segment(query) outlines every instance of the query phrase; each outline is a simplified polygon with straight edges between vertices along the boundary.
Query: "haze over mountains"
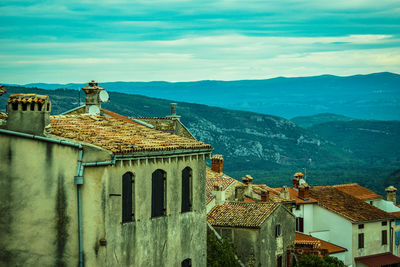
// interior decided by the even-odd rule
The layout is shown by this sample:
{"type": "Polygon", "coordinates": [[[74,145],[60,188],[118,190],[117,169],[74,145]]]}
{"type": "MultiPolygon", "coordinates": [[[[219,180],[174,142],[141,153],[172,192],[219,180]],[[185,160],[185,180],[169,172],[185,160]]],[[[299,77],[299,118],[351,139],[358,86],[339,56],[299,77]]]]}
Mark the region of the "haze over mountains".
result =
{"type": "MultiPolygon", "coordinates": [[[[213,145],[215,153],[223,154],[225,158],[224,168],[227,173],[239,178],[248,172],[257,178],[256,183],[266,183],[272,186],[280,186],[285,183],[289,184],[291,175],[297,171],[307,171],[309,179],[313,179],[313,184],[357,182],[379,192],[383,190],[387,176],[397,170],[400,162],[400,125],[399,121],[381,121],[357,120],[334,114],[321,114],[314,116],[295,118],[291,121],[280,117],[245,111],[232,110],[193,103],[178,102],[177,113],[182,116],[181,120],[198,139],[213,145]],[[304,127],[297,126],[293,121],[297,122],[304,127]],[[287,181],[281,180],[287,176],[287,181]]],[[[165,116],[170,114],[170,100],[166,100],[126,94],[110,92],[111,101],[103,105],[105,108],[127,116],[165,116]]],[[[36,93],[49,95],[52,102],[53,114],[57,114],[78,106],[78,91],[65,89],[55,90],[47,90],[7,86],[8,93],[0,97],[0,107],[4,112],[8,94],[16,93],[36,93]]]]}
{"type": "MultiPolygon", "coordinates": [[[[243,110],[279,116],[289,119],[298,116],[308,116],[320,113],[333,113],[359,119],[392,120],[400,120],[400,75],[392,73],[385,72],[372,74],[343,77],[328,75],[309,77],[286,78],[282,77],[263,80],[217,81],[181,82],[174,83],[168,82],[105,82],[100,84],[109,91],[136,94],[178,101],[203,104],[237,110],[243,110]]],[[[34,83],[25,85],[27,87],[35,87],[47,89],[67,88],[72,89],[78,89],[87,84],[52,84],[34,83]]]]}

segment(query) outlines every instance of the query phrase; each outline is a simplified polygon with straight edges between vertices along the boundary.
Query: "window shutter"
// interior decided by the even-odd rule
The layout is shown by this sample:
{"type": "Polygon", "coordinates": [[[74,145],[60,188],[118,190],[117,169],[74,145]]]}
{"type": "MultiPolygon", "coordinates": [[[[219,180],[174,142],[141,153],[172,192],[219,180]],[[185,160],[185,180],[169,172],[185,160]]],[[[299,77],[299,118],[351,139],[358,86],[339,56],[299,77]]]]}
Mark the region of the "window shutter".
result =
{"type": "Polygon", "coordinates": [[[395,243],[396,245],[400,245],[400,232],[395,232],[395,243]]]}
{"type": "Polygon", "coordinates": [[[128,172],[123,175],[122,180],[122,222],[131,222],[132,220],[132,180],[133,174],[129,172],[128,172]]]}
{"type": "Polygon", "coordinates": [[[166,173],[162,170],[159,169],[152,173],[152,217],[154,217],[161,216],[165,214],[165,185],[166,173]]]}
{"type": "Polygon", "coordinates": [[[382,230],[382,245],[387,245],[387,230],[382,230]]]}
{"type": "Polygon", "coordinates": [[[365,234],[362,233],[358,234],[358,248],[364,248],[364,235],[365,234]]]}
{"type": "Polygon", "coordinates": [[[304,230],[304,218],[299,218],[299,232],[302,232],[303,234],[304,230]]]}
{"type": "Polygon", "coordinates": [[[186,167],[182,172],[182,201],[181,210],[182,212],[186,212],[191,210],[191,198],[190,194],[191,180],[191,169],[188,167],[186,167]]]}

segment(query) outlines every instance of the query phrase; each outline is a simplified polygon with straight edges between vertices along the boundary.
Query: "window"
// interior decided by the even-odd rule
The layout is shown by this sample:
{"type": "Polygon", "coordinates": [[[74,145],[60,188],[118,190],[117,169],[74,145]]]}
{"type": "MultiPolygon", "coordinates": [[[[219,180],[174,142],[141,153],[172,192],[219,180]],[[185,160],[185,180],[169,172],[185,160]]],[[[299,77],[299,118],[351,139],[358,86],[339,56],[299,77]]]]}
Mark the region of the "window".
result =
{"type": "Polygon", "coordinates": [[[400,232],[395,232],[395,243],[397,246],[400,245],[400,232]]]}
{"type": "Polygon", "coordinates": [[[122,177],[122,222],[129,222],[133,221],[134,213],[133,205],[134,201],[134,183],[133,174],[130,172],[126,172],[122,177]]]}
{"type": "Polygon", "coordinates": [[[296,210],[300,210],[300,205],[296,205],[296,210]]]}
{"type": "Polygon", "coordinates": [[[277,267],[282,267],[283,266],[282,263],[282,255],[278,255],[277,258],[277,267]]]}
{"type": "Polygon", "coordinates": [[[152,206],[151,217],[155,217],[164,216],[166,213],[166,172],[160,169],[158,169],[152,173],[152,206]]]}
{"type": "Polygon", "coordinates": [[[363,229],[364,228],[364,224],[359,224],[358,227],[358,229],[363,229]]]}
{"type": "Polygon", "coordinates": [[[281,236],[282,232],[281,234],[281,226],[279,223],[277,226],[276,224],[275,231],[275,237],[277,237],[281,236]]]}
{"type": "Polygon", "coordinates": [[[387,245],[387,230],[382,230],[381,234],[382,236],[382,240],[381,238],[382,242],[382,245],[387,245]]]}
{"type": "Polygon", "coordinates": [[[382,221],[381,225],[382,223],[382,226],[386,226],[387,225],[387,221],[382,221]]]}
{"type": "Polygon", "coordinates": [[[192,259],[189,258],[185,259],[183,262],[182,260],[181,267],[191,267],[192,266],[191,261],[191,260],[192,259]]]}
{"type": "Polygon", "coordinates": [[[304,232],[304,218],[298,217],[296,217],[296,231],[300,232],[304,232]]]}
{"type": "Polygon", "coordinates": [[[192,191],[193,193],[192,186],[192,170],[190,167],[186,167],[186,168],[182,170],[182,201],[181,210],[182,212],[186,212],[191,211],[192,207],[192,191]]]}
{"type": "Polygon", "coordinates": [[[359,248],[364,248],[364,233],[360,233],[359,235],[358,233],[358,248],[361,249],[359,248]]]}

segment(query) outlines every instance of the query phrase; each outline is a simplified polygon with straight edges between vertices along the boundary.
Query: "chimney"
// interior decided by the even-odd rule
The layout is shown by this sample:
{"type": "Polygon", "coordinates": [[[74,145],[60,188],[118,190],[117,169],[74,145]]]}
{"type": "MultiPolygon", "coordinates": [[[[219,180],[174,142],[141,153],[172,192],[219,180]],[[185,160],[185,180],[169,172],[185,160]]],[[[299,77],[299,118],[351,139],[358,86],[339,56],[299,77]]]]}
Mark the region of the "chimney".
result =
{"type": "Polygon", "coordinates": [[[261,202],[269,202],[269,191],[261,191],[261,202]]]}
{"type": "Polygon", "coordinates": [[[238,186],[236,187],[235,188],[235,200],[239,202],[245,201],[244,200],[245,192],[247,188],[247,186],[238,186]]]}
{"type": "Polygon", "coordinates": [[[294,188],[298,189],[300,181],[303,177],[304,176],[301,172],[297,172],[296,174],[295,172],[293,179],[292,178],[293,188],[294,188]]]}
{"type": "Polygon", "coordinates": [[[176,115],[176,109],[177,103],[171,103],[171,115],[165,117],[169,118],[173,120],[177,120],[179,121],[181,117],[181,116],[176,115]]]}
{"type": "Polygon", "coordinates": [[[99,84],[93,80],[87,84],[89,85],[81,88],[85,93],[85,113],[88,113],[94,115],[100,115],[101,105],[100,96],[100,92],[104,90],[104,88],[97,85],[99,84]]]}
{"type": "Polygon", "coordinates": [[[289,190],[287,186],[283,186],[281,191],[280,192],[280,197],[286,200],[290,200],[290,194],[289,190]]]}
{"type": "Polygon", "coordinates": [[[45,126],[49,125],[50,121],[51,103],[49,98],[47,95],[27,94],[14,94],[9,97],[8,102],[8,117],[6,126],[8,130],[22,132],[35,135],[44,135],[45,126]]]}
{"type": "Polygon", "coordinates": [[[388,186],[390,187],[385,188],[385,190],[387,193],[386,201],[387,200],[393,202],[393,203],[395,206],[397,201],[396,198],[396,193],[397,189],[393,186],[388,186]]]}
{"type": "Polygon", "coordinates": [[[225,191],[222,190],[222,186],[218,183],[215,183],[213,187],[213,193],[215,196],[215,204],[217,205],[226,203],[225,202],[225,191]]]}
{"type": "Polygon", "coordinates": [[[247,188],[246,192],[247,196],[252,197],[253,197],[253,192],[252,187],[253,177],[248,174],[243,177],[242,176],[242,181],[246,186],[247,188]]]}
{"type": "Polygon", "coordinates": [[[218,154],[216,154],[212,156],[211,163],[211,169],[216,172],[221,173],[223,172],[223,156],[218,154]]]}
{"type": "Polygon", "coordinates": [[[305,182],[301,184],[298,188],[299,189],[298,196],[303,199],[305,199],[309,198],[310,194],[310,189],[309,185],[305,182]]]}

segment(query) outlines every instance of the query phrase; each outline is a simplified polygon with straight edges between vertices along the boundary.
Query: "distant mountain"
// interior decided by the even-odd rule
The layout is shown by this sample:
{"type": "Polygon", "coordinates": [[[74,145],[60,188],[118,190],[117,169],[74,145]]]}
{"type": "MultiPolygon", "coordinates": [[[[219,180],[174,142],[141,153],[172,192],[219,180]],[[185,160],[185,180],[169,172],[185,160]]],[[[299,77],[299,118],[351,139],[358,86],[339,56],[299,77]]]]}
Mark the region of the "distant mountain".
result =
{"type": "Polygon", "coordinates": [[[341,115],[329,113],[320,113],[322,114],[318,114],[311,116],[301,116],[293,118],[290,120],[299,126],[306,128],[322,123],[340,121],[351,121],[355,119],[351,118],[341,115]]]}
{"type": "Polygon", "coordinates": [[[357,120],[352,120],[350,121],[343,121],[329,122],[317,124],[309,128],[308,129],[322,138],[330,141],[334,145],[341,147],[343,150],[352,154],[357,158],[364,161],[367,164],[375,165],[379,164],[382,165],[392,163],[400,164],[400,121],[379,121],[357,120]]]}
{"type": "MultiPolygon", "coordinates": [[[[340,114],[350,117],[361,119],[394,120],[400,120],[400,75],[385,72],[366,75],[359,75],[344,77],[326,75],[311,77],[287,78],[281,77],[263,80],[215,81],[181,82],[176,83],[166,82],[107,82],[100,84],[110,91],[143,95],[154,97],[194,103],[198,103],[237,110],[244,110],[266,114],[271,114],[287,118],[292,118],[298,116],[308,116],[320,113],[329,113],[340,114]]],[[[39,87],[49,89],[63,88],[78,89],[86,84],[44,84],[28,84],[27,87],[39,87]]]]}

